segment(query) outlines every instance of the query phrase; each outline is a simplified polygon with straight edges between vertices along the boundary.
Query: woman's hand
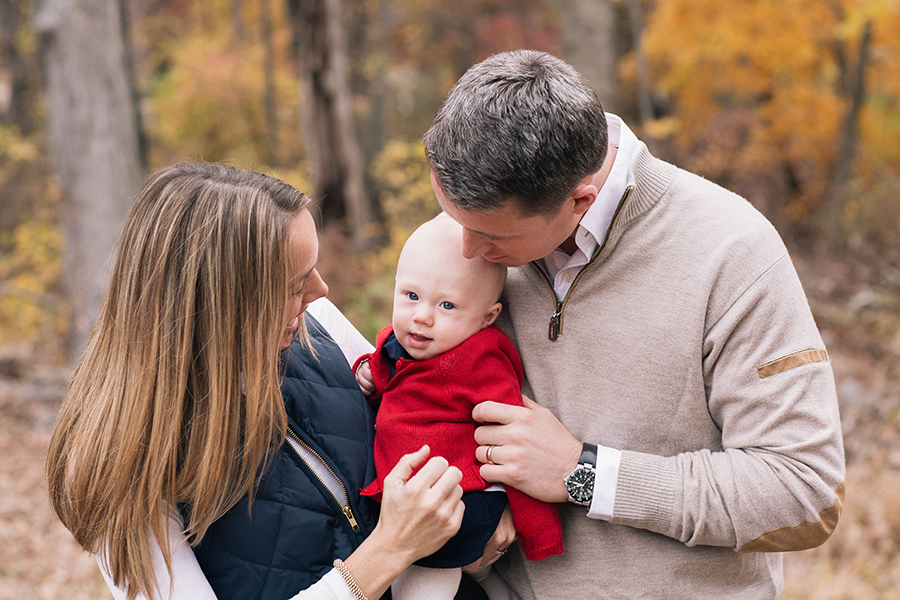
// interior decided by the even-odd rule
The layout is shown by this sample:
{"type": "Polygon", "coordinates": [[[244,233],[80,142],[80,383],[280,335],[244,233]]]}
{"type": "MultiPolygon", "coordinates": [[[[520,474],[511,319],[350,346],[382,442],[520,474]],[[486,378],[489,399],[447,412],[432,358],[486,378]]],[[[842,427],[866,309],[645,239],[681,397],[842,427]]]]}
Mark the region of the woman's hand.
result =
{"type": "Polygon", "coordinates": [[[507,505],[503,512],[499,523],[494,533],[486,545],[483,557],[479,560],[462,568],[464,571],[475,572],[491,564],[500,558],[506,552],[509,547],[516,539],[516,533],[509,505],[507,505]]]}
{"type": "Polygon", "coordinates": [[[425,462],[430,452],[429,446],[423,446],[419,451],[403,456],[393,470],[384,478],[381,515],[375,530],[345,562],[362,590],[368,598],[379,598],[397,575],[415,561],[436,551],[457,532],[461,524],[464,508],[462,501],[461,470],[449,465],[444,457],[435,457],[425,462]],[[424,463],[423,467],[412,477],[413,471],[424,463]]]}
{"type": "Polygon", "coordinates": [[[411,478],[413,471],[424,462],[431,450],[424,445],[418,452],[404,456],[384,480],[381,516],[377,527],[385,528],[391,533],[397,546],[408,549],[411,556],[411,562],[435,552],[459,529],[465,505],[461,501],[462,489],[459,485],[462,475],[459,469],[450,466],[444,457],[433,457],[411,478]]]}

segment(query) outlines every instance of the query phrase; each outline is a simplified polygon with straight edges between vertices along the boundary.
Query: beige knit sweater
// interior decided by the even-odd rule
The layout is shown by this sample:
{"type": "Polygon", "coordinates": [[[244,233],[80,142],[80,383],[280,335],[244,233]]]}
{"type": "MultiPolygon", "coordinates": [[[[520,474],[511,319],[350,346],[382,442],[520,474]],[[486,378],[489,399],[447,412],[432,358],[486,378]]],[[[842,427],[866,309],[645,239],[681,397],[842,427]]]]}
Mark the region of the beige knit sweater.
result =
{"type": "Polygon", "coordinates": [[[551,410],[577,439],[623,450],[612,522],[587,519],[584,507],[561,505],[565,554],[534,563],[515,553],[497,565],[501,573],[524,599],[643,598],[777,598],[783,587],[781,552],[820,545],[835,528],[843,498],[844,460],[838,408],[831,366],[790,258],[777,232],[747,201],[703,179],[651,157],[644,146],[634,162],[626,195],[594,260],[582,270],[563,302],[558,339],[548,340],[549,323],[558,301],[536,264],[510,270],[506,290],[507,328],[520,350],[533,399],[551,410]]]}

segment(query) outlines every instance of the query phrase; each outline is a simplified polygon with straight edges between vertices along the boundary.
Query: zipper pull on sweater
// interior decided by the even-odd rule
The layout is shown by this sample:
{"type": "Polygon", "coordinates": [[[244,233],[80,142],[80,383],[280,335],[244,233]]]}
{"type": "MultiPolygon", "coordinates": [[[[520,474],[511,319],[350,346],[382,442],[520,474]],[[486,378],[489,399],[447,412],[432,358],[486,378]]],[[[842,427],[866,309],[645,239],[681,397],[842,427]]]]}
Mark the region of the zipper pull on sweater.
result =
{"type": "Polygon", "coordinates": [[[548,336],[549,341],[555,341],[561,332],[560,322],[562,309],[562,302],[557,302],[556,310],[550,318],[548,336]]]}

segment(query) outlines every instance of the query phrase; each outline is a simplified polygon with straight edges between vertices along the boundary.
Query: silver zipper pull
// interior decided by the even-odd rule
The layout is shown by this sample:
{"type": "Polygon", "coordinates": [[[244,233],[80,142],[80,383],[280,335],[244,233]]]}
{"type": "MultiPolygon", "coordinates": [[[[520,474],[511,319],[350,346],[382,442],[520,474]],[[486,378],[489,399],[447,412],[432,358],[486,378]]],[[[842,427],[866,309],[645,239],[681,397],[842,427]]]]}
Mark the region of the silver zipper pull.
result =
{"type": "Polygon", "coordinates": [[[548,338],[551,341],[555,341],[559,334],[560,330],[559,326],[562,308],[562,303],[558,301],[556,310],[550,319],[549,325],[548,338]]]}

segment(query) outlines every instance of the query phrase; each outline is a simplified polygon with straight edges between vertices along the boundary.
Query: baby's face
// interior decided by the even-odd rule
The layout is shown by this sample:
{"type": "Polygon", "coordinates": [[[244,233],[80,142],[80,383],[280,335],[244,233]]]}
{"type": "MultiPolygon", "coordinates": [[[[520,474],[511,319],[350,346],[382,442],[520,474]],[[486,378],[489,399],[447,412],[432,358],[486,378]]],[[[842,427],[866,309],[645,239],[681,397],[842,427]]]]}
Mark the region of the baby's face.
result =
{"type": "Polygon", "coordinates": [[[434,256],[414,254],[402,256],[398,265],[395,289],[392,324],[397,339],[412,357],[418,360],[427,360],[452,349],[483,328],[491,324],[496,317],[496,285],[485,282],[482,272],[469,266],[465,260],[435,260],[434,256]]]}

